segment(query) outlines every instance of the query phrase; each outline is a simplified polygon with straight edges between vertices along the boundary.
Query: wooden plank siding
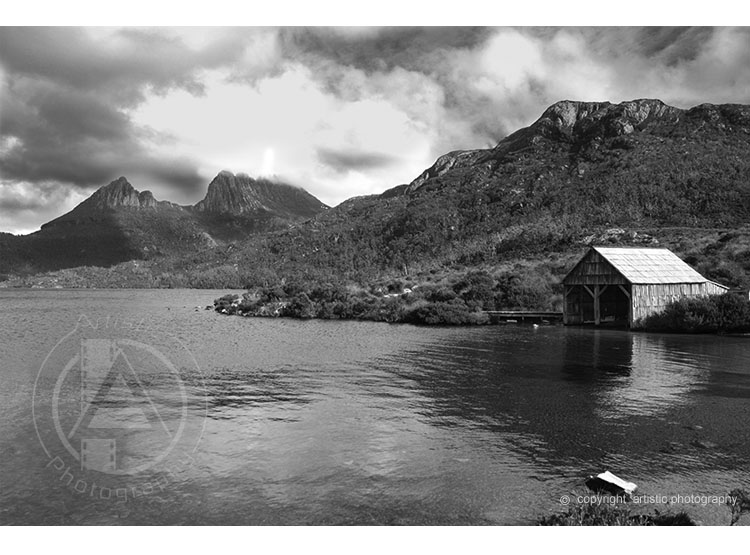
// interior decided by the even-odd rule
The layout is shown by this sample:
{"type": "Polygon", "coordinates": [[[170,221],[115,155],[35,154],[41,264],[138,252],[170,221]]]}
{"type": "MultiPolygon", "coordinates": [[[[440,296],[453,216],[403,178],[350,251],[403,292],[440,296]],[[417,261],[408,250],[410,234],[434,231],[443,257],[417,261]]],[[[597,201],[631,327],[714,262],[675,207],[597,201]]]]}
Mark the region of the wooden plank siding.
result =
{"type": "Polygon", "coordinates": [[[631,328],[637,328],[641,327],[642,320],[649,315],[659,312],[665,308],[668,304],[681,298],[693,298],[725,293],[727,289],[707,281],[702,283],[653,284],[637,284],[632,286],[632,309],[631,328]]]}
{"type": "Polygon", "coordinates": [[[592,250],[582,259],[566,277],[564,283],[567,285],[604,285],[615,285],[620,284],[624,285],[629,283],[602,255],[592,250]]]}

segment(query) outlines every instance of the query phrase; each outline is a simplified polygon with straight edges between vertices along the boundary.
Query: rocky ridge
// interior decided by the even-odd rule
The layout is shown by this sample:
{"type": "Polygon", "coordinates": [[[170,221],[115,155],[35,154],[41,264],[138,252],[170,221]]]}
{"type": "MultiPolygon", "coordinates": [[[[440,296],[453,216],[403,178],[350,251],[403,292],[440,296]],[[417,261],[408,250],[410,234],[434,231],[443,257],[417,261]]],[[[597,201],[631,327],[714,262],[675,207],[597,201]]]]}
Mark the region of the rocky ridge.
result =
{"type": "Polygon", "coordinates": [[[587,102],[566,100],[555,103],[544,111],[540,118],[528,127],[518,130],[499,142],[494,148],[455,151],[439,157],[433,165],[412,181],[403,192],[407,194],[415,191],[428,181],[441,176],[453,170],[500,160],[512,154],[534,146],[544,139],[567,144],[579,150],[603,140],[627,136],[646,129],[652,125],[678,125],[681,118],[704,120],[722,125],[723,120],[746,126],[750,123],[750,113],[747,106],[703,104],[687,110],[670,106],[657,99],[640,99],[614,104],[607,102],[587,102]]]}
{"type": "Polygon", "coordinates": [[[228,214],[236,216],[251,214],[263,211],[271,213],[280,212],[287,212],[300,216],[310,217],[328,207],[303,189],[288,184],[273,182],[266,179],[254,179],[247,175],[242,173],[235,175],[228,171],[221,171],[209,184],[205,198],[191,208],[198,212],[218,214],[228,214]]]}

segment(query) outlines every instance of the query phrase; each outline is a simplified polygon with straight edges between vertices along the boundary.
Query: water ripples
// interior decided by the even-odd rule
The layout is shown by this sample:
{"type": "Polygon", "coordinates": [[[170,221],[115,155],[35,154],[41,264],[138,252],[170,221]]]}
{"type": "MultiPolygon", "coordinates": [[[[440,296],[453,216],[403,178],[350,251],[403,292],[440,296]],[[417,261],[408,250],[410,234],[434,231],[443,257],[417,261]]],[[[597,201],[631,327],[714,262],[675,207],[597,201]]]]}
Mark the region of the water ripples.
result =
{"type": "MultiPolygon", "coordinates": [[[[314,322],[231,318],[196,310],[223,292],[167,291],[9,292],[0,292],[0,326],[13,331],[0,346],[0,368],[4,386],[0,396],[0,468],[13,486],[0,492],[0,520],[7,523],[316,524],[527,524],[540,514],[554,510],[559,496],[581,486],[583,477],[607,469],[635,481],[652,493],[707,491],[720,494],[729,487],[744,487],[750,448],[745,424],[750,416],[750,353],[743,338],[688,337],[555,327],[424,328],[361,322],[314,322]],[[35,434],[30,412],[34,379],[45,355],[84,312],[90,319],[144,320],[155,331],[172,333],[192,352],[198,371],[186,372],[181,391],[159,371],[143,372],[142,384],[174,420],[187,403],[197,446],[183,466],[152,469],[138,476],[139,482],[164,481],[166,489],[122,502],[92,500],[70,491],[51,470],[35,434]]],[[[135,430],[127,436],[129,448],[143,451],[147,443],[135,430]]],[[[127,398],[100,399],[101,407],[119,407],[127,398]]],[[[73,401],[59,409],[74,414],[80,407],[73,401]]],[[[41,380],[39,387],[52,392],[54,380],[41,380]]],[[[55,437],[55,429],[42,429],[43,440],[55,437]]]]}

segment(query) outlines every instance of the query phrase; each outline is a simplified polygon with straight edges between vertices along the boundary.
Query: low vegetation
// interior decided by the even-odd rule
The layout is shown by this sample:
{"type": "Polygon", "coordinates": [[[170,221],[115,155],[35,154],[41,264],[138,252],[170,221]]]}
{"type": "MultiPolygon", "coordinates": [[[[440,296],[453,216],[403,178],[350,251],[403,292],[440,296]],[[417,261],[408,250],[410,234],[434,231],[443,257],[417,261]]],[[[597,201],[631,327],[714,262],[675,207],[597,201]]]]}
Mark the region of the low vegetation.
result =
{"type": "Polygon", "coordinates": [[[657,509],[650,513],[634,513],[631,506],[624,504],[606,504],[593,502],[579,504],[571,507],[565,512],[542,517],[538,520],[537,524],[543,526],[694,526],[695,524],[688,514],[683,511],[676,513],[660,513],[657,509]]]}
{"type": "Polygon", "coordinates": [[[688,298],[680,299],[671,303],[660,313],[649,316],[643,322],[644,329],[651,331],[701,333],[750,333],[750,303],[744,295],[730,294],[725,294],[701,298],[688,298]]]}
{"type": "Polygon", "coordinates": [[[354,319],[434,325],[474,325],[490,323],[486,311],[513,309],[535,309],[560,310],[560,297],[552,275],[537,268],[532,273],[526,274],[516,272],[476,270],[434,279],[429,276],[422,280],[410,279],[398,279],[376,282],[366,287],[332,281],[324,282],[313,282],[297,279],[252,288],[242,297],[230,295],[217,299],[215,305],[217,310],[223,313],[247,316],[269,316],[330,319],[354,319]]]}

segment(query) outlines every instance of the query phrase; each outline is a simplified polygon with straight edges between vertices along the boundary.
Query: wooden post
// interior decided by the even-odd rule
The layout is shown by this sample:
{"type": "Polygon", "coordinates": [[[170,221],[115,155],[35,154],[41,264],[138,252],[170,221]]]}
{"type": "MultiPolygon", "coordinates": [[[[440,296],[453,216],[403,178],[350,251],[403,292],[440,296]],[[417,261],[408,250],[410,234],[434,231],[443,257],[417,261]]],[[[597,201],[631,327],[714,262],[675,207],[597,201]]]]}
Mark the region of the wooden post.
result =
{"type": "Polygon", "coordinates": [[[568,287],[563,283],[563,324],[566,325],[568,324],[568,305],[567,301],[568,293],[568,287]]]}
{"type": "Polygon", "coordinates": [[[627,297],[628,299],[628,327],[631,328],[633,323],[632,318],[633,320],[633,301],[632,296],[625,286],[620,285],[618,286],[627,297]]]}
{"type": "Polygon", "coordinates": [[[594,315],[595,325],[600,325],[600,301],[599,297],[600,293],[600,287],[598,284],[594,286],[594,315]]]}
{"type": "MultiPolygon", "coordinates": [[[[598,324],[598,299],[597,295],[598,289],[598,285],[594,286],[594,291],[588,285],[583,285],[583,288],[586,290],[593,300],[594,304],[594,315],[595,323],[598,324]]],[[[581,303],[581,323],[584,323],[583,312],[583,303],[581,303]]]]}

